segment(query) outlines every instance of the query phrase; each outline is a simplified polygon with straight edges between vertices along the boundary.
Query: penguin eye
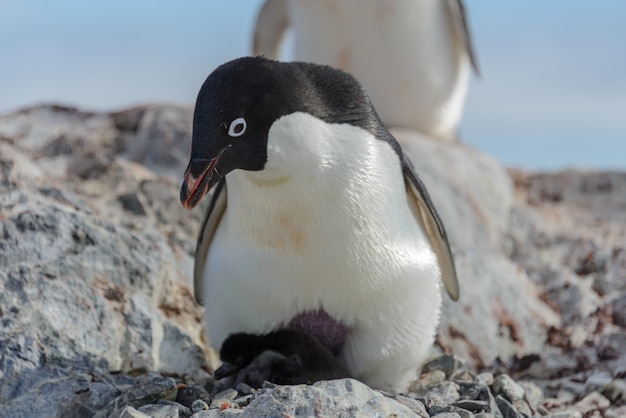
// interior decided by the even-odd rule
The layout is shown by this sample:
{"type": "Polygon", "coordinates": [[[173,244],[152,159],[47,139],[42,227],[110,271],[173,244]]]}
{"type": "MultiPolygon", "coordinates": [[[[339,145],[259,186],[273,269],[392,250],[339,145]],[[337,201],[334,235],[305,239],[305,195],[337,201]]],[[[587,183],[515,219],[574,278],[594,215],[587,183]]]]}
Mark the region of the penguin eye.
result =
{"type": "Polygon", "coordinates": [[[244,134],[246,130],[247,126],[246,120],[245,119],[240,117],[232,121],[229,128],[228,133],[229,136],[234,137],[238,137],[244,134]]]}

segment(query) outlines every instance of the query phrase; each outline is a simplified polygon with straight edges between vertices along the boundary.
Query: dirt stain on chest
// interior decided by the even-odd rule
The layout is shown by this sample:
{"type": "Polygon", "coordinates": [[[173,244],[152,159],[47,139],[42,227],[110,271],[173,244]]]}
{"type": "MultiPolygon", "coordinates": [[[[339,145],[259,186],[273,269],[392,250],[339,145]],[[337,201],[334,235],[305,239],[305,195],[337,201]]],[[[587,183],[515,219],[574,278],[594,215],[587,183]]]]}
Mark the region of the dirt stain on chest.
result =
{"type": "Polygon", "coordinates": [[[304,253],[308,250],[309,238],[307,231],[307,219],[306,215],[297,213],[282,212],[277,214],[268,234],[265,235],[263,242],[268,247],[279,250],[290,250],[299,253],[304,253]]]}

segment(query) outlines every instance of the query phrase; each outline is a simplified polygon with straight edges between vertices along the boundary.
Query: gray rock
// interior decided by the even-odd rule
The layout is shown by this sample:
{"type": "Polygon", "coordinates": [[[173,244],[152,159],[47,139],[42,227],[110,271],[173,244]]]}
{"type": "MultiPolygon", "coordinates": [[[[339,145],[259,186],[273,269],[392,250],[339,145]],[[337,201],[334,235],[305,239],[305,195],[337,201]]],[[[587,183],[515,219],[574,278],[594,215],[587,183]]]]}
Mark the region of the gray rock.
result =
{"type": "Polygon", "coordinates": [[[104,408],[98,408],[98,412],[94,417],[101,418],[105,418],[116,414],[120,414],[127,406],[138,409],[145,405],[156,404],[162,400],[173,400],[176,398],[177,388],[176,382],[171,378],[153,374],[149,374],[135,378],[131,385],[124,385],[120,387],[124,393],[112,400],[104,408]]]}
{"type": "MultiPolygon", "coordinates": [[[[72,418],[85,414],[89,416],[93,415],[97,407],[105,405],[119,394],[112,385],[106,388],[100,387],[94,387],[92,392],[91,376],[88,371],[90,370],[89,366],[84,364],[72,364],[68,363],[56,364],[52,360],[36,370],[19,370],[20,374],[19,387],[10,385],[7,381],[17,381],[12,373],[7,375],[2,379],[2,392],[0,392],[0,416],[8,418],[47,416],[66,416],[72,418]]],[[[0,356],[0,365],[7,358],[0,356]]]]}
{"type": "Polygon", "coordinates": [[[626,201],[626,175],[622,173],[599,173],[579,171],[566,171],[561,173],[543,174],[512,173],[518,190],[517,200],[525,203],[513,207],[511,235],[513,243],[512,259],[527,270],[535,281],[546,289],[544,299],[563,315],[562,336],[558,341],[551,341],[563,347],[580,347],[607,323],[607,310],[604,305],[609,301],[618,299],[626,289],[623,279],[626,268],[623,235],[626,231],[626,225],[623,206],[626,201]]]}
{"type": "MultiPolygon", "coordinates": [[[[84,367],[84,371],[75,370],[76,375],[100,367],[113,372],[139,372],[150,370],[179,374],[195,374],[207,360],[201,341],[200,309],[195,305],[189,289],[192,249],[200,216],[184,218],[188,228],[171,235],[171,228],[155,219],[160,210],[158,195],[147,196],[139,186],[150,179],[152,191],[160,188],[162,195],[178,195],[178,184],[161,178],[139,166],[114,157],[117,130],[107,116],[56,107],[41,107],[0,118],[0,257],[0,398],[4,405],[23,405],[25,415],[38,416],[37,408],[62,409],[64,396],[53,397],[44,394],[41,402],[32,402],[29,394],[50,367],[84,367]],[[96,175],[65,176],[72,162],[90,155],[111,158],[96,175]]],[[[98,390],[94,385],[73,400],[77,409],[92,411],[110,401],[106,394],[94,395],[98,390]]],[[[93,163],[84,166],[92,170],[93,163]]]]}
{"type": "Polygon", "coordinates": [[[539,385],[531,381],[518,381],[517,384],[523,388],[524,392],[524,398],[532,409],[532,410],[536,411],[541,401],[543,400],[544,396],[543,392],[539,385]]]}
{"type": "Polygon", "coordinates": [[[612,374],[607,371],[595,371],[589,376],[585,382],[585,392],[600,391],[600,392],[608,385],[613,382],[613,378],[612,374]]]}
{"type": "MultiPolygon", "coordinates": [[[[115,149],[114,144],[117,134],[117,130],[107,115],[81,111],[74,108],[52,105],[45,105],[24,109],[11,114],[0,116],[0,137],[9,139],[31,155],[36,156],[43,160],[49,160],[66,155],[74,155],[84,151],[92,151],[96,149],[115,149]]],[[[47,167],[47,161],[41,167],[47,167]]]]}
{"type": "Polygon", "coordinates": [[[235,389],[238,393],[241,396],[249,395],[253,393],[254,393],[255,389],[249,385],[248,384],[241,382],[243,383],[238,383],[235,388],[235,389]]]}
{"type": "Polygon", "coordinates": [[[449,378],[464,364],[464,360],[459,357],[450,355],[442,355],[424,364],[422,368],[422,373],[428,373],[436,371],[440,371],[444,372],[446,377],[449,378]]]}
{"type": "Polygon", "coordinates": [[[487,386],[491,386],[493,383],[494,377],[492,373],[488,372],[484,372],[477,375],[477,381],[482,384],[487,386]]]}
{"type": "Polygon", "coordinates": [[[495,378],[492,386],[493,394],[496,396],[500,395],[504,396],[507,400],[512,401],[524,398],[524,389],[519,385],[509,376],[505,374],[501,375],[495,378]]]}
{"type": "Polygon", "coordinates": [[[488,386],[478,382],[457,382],[459,389],[460,397],[464,399],[478,400],[487,401],[491,392],[490,391],[488,386]]]}
{"type": "Polygon", "coordinates": [[[454,406],[448,405],[442,406],[444,405],[435,405],[428,409],[428,413],[432,416],[437,416],[441,417],[450,416],[456,416],[462,418],[472,418],[473,414],[468,411],[454,406]]]}
{"type": "Polygon", "coordinates": [[[612,310],[614,324],[622,327],[626,328],[626,293],[624,296],[618,297],[611,302],[611,306],[612,310]]]}
{"type": "MultiPolygon", "coordinates": [[[[1,222],[4,233],[0,246],[4,249],[0,254],[0,306],[12,308],[15,316],[5,319],[0,338],[25,342],[45,339],[47,346],[39,346],[29,357],[37,367],[36,354],[44,349],[47,356],[73,359],[78,357],[106,359],[111,370],[158,369],[183,372],[200,366],[204,360],[202,350],[174,324],[168,321],[160,307],[168,303],[167,299],[184,296],[175,271],[174,254],[157,230],[133,231],[99,219],[86,211],[82,213],[36,192],[15,192],[0,196],[0,205],[5,216],[1,222]],[[29,310],[18,309],[28,300],[29,310]],[[172,334],[169,341],[163,337],[172,334]]],[[[6,361],[13,361],[12,355],[6,361]]]]}
{"type": "Polygon", "coordinates": [[[447,405],[456,402],[460,397],[460,388],[458,383],[446,381],[439,384],[431,386],[416,385],[412,386],[409,394],[408,395],[422,401],[427,408],[429,408],[434,405],[447,405]]]}
{"type": "Polygon", "coordinates": [[[497,395],[495,399],[497,406],[501,413],[504,418],[525,418],[523,414],[522,414],[506,399],[501,395],[497,395]]]}
{"type": "Polygon", "coordinates": [[[606,334],[601,336],[599,340],[597,349],[600,357],[606,359],[616,359],[626,354],[626,331],[621,330],[616,332],[606,334]]]}
{"type": "Polygon", "coordinates": [[[177,402],[169,400],[164,399],[160,399],[157,404],[157,405],[161,405],[173,407],[177,409],[179,417],[182,418],[189,418],[193,413],[193,411],[189,408],[177,402]]]}
{"type": "Polygon", "coordinates": [[[132,407],[127,406],[115,413],[109,416],[109,418],[151,418],[151,416],[132,407]]]}
{"type": "Polygon", "coordinates": [[[486,412],[490,410],[490,406],[488,401],[476,400],[464,399],[466,400],[460,400],[452,404],[454,406],[468,411],[474,413],[486,412]]]}
{"type": "Polygon", "coordinates": [[[564,410],[566,411],[561,411],[544,415],[544,417],[542,418],[581,418],[584,416],[579,412],[581,411],[571,410],[564,410]]]}
{"type": "Polygon", "coordinates": [[[134,385],[124,396],[126,404],[136,408],[151,403],[156,403],[160,400],[175,400],[177,393],[177,385],[174,379],[165,377],[158,376],[153,378],[141,376],[143,377],[138,378],[134,385]]]}
{"type": "Polygon", "coordinates": [[[429,415],[424,404],[420,401],[403,395],[397,395],[392,397],[393,399],[417,414],[419,416],[423,418],[429,418],[429,415]]]}
{"type": "Polygon", "coordinates": [[[254,397],[253,394],[249,394],[251,395],[245,395],[235,399],[233,402],[237,407],[242,408],[247,407],[254,397]]]}
{"type": "Polygon", "coordinates": [[[206,403],[210,403],[211,401],[209,393],[202,387],[198,386],[187,386],[178,389],[175,401],[189,408],[193,409],[193,405],[196,400],[201,400],[206,403]]]}
{"type": "Polygon", "coordinates": [[[194,418],[222,418],[241,417],[245,416],[242,410],[235,409],[231,409],[219,410],[213,409],[211,410],[202,411],[192,416],[194,418]]]}
{"type": "Polygon", "coordinates": [[[494,362],[496,358],[508,358],[512,356],[540,352],[545,348],[545,335],[549,326],[557,326],[560,320],[555,312],[536,296],[540,291],[522,269],[503,255],[495,253],[479,253],[472,251],[464,252],[456,251],[455,262],[460,275],[462,297],[456,303],[444,298],[441,324],[439,328],[438,342],[446,350],[464,358],[470,359],[475,366],[485,366],[494,362]],[[463,286],[464,282],[472,285],[463,286]]]}
{"type": "Polygon", "coordinates": [[[473,382],[477,381],[477,377],[471,372],[467,370],[459,370],[450,377],[450,380],[457,382],[473,382]]]}
{"type": "Polygon", "coordinates": [[[220,408],[223,404],[227,404],[234,400],[238,396],[238,392],[231,388],[229,388],[215,395],[212,400],[210,404],[210,408],[220,408]]]}
{"type": "MultiPolygon", "coordinates": [[[[147,415],[153,418],[177,418],[181,417],[180,410],[178,406],[172,405],[150,404],[138,408],[138,411],[142,412],[147,415]]],[[[191,414],[186,414],[183,416],[187,417],[191,416],[191,414]]]]}
{"type": "Polygon", "coordinates": [[[353,379],[340,379],[342,380],[322,381],[311,385],[279,386],[258,391],[248,406],[240,416],[245,417],[272,416],[308,416],[331,417],[341,416],[364,417],[381,416],[418,417],[419,415],[392,399],[388,398],[353,379]]]}
{"type": "Polygon", "coordinates": [[[602,390],[601,393],[606,397],[613,403],[615,403],[621,400],[626,400],[626,379],[615,379],[615,380],[606,385],[602,390]]]}
{"type": "Polygon", "coordinates": [[[426,385],[434,385],[442,382],[446,379],[446,375],[444,371],[440,370],[433,370],[428,372],[422,372],[419,377],[415,384],[426,385]]]}
{"type": "MultiPolygon", "coordinates": [[[[129,126],[121,134],[124,151],[122,155],[132,161],[141,163],[152,170],[160,174],[169,175],[175,178],[182,178],[182,171],[188,162],[191,148],[191,137],[193,108],[189,106],[152,105],[143,108],[135,129],[132,129],[136,123],[123,123],[122,126],[129,126]]],[[[120,117],[119,113],[114,118],[120,127],[120,117]]],[[[132,118],[137,118],[138,111],[132,118]]]]}
{"type": "Polygon", "coordinates": [[[470,400],[482,402],[487,402],[488,406],[486,411],[491,413],[498,418],[502,416],[498,408],[494,397],[487,385],[477,382],[458,382],[460,396],[461,400],[470,400]]]}
{"type": "Polygon", "coordinates": [[[209,409],[209,405],[204,401],[201,399],[197,399],[192,403],[191,408],[194,414],[209,409]]]}

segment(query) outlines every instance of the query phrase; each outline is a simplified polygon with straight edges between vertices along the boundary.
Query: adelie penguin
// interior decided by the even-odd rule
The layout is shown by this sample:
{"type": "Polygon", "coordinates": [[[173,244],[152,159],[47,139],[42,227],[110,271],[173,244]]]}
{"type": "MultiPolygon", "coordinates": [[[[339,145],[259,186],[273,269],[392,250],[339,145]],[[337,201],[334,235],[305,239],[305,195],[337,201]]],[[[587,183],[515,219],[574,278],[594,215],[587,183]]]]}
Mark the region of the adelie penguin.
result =
{"type": "Polygon", "coordinates": [[[456,139],[467,95],[470,72],[472,67],[477,75],[479,70],[464,1],[458,0],[266,0],[259,12],[254,33],[254,54],[277,59],[284,35],[288,30],[292,33],[293,49],[290,54],[297,60],[329,65],[342,69],[352,74],[365,86],[383,122],[389,127],[413,129],[429,136],[448,140],[456,139]]]}
{"type": "Polygon", "coordinates": [[[200,90],[195,106],[191,158],[181,190],[181,203],[190,210],[215,186],[213,197],[200,232],[195,257],[194,277],[196,298],[205,305],[205,319],[210,343],[218,349],[231,333],[267,334],[295,322],[320,341],[333,341],[338,357],[353,376],[375,388],[393,392],[406,390],[434,340],[441,310],[441,281],[453,300],[460,296],[453,259],[444,228],[426,190],[395,138],[384,128],[363,88],[351,75],[331,67],[298,62],[284,63],[257,57],[245,57],[223,64],[208,76],[200,90]]]}

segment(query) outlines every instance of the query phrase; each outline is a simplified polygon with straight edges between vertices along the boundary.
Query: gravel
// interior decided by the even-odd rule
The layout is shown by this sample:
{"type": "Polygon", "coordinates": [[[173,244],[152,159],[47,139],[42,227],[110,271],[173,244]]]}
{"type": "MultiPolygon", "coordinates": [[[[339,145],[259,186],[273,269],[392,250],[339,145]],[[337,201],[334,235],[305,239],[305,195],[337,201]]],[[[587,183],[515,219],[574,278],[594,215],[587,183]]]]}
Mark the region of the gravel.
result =
{"type": "MultiPolygon", "coordinates": [[[[291,416],[314,416],[323,417],[346,416],[362,417],[377,416],[416,417],[509,418],[550,417],[620,417],[626,409],[625,395],[626,383],[623,379],[614,379],[597,390],[582,394],[561,390],[556,398],[545,397],[539,384],[526,380],[515,381],[510,375],[486,372],[477,375],[467,370],[461,369],[451,377],[434,383],[430,382],[433,372],[450,373],[450,364],[460,364],[460,358],[451,363],[450,356],[439,356],[429,363],[429,371],[424,373],[414,383],[408,393],[392,394],[374,390],[353,379],[344,379],[318,382],[312,385],[282,386],[267,382],[258,390],[248,386],[224,389],[222,382],[205,375],[201,382],[189,377],[169,377],[156,373],[149,373],[133,377],[128,375],[85,375],[70,387],[67,379],[59,383],[75,389],[73,395],[65,399],[63,417],[95,416],[99,418],[110,417],[186,417],[198,418],[217,417],[291,416]]],[[[16,417],[24,411],[14,404],[15,410],[0,408],[2,417],[16,417]]],[[[593,389],[605,381],[605,376],[593,375],[589,380],[593,389]]]]}

